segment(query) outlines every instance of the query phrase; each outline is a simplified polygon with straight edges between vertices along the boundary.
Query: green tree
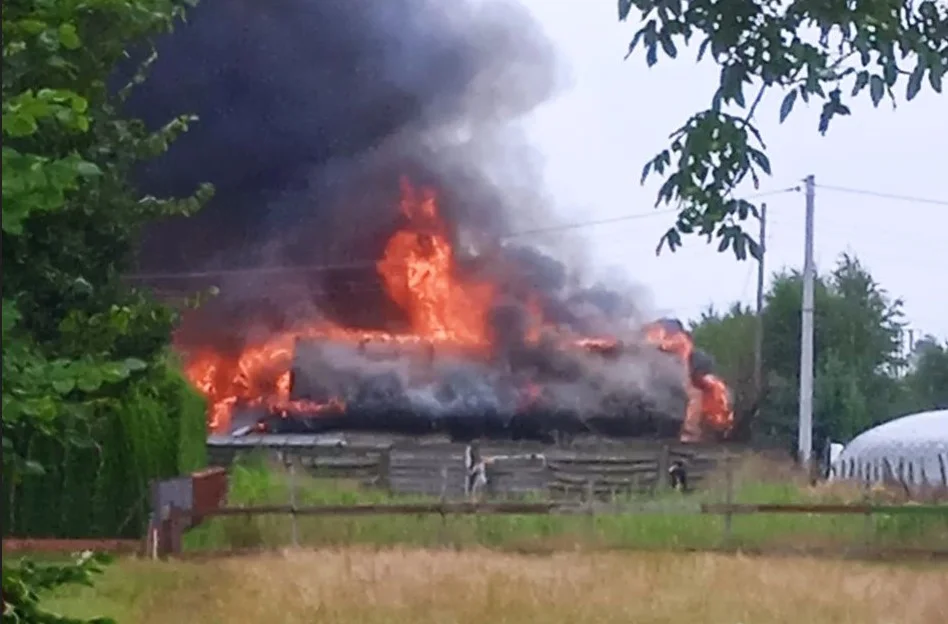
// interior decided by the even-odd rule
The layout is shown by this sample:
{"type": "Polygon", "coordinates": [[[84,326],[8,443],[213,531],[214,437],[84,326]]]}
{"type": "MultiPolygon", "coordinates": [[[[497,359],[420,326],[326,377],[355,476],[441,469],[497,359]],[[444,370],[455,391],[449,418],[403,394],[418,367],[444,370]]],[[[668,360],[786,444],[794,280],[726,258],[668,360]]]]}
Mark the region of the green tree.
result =
{"type": "Polygon", "coordinates": [[[912,355],[911,370],[906,377],[905,381],[909,391],[912,411],[919,411],[933,409],[948,409],[948,342],[940,343],[933,337],[926,337],[914,346],[912,355]]]}
{"type": "Polygon", "coordinates": [[[655,203],[680,206],[677,222],[660,240],[658,251],[666,244],[671,251],[681,245],[683,233],[720,238],[719,251],[731,248],[738,258],[760,255],[758,243],[742,229],[740,222],[757,213],[755,204],[731,195],[738,185],[750,178],[756,188],[762,175],[772,174],[764,140],[755,124],[757,109],[766,91],[775,87],[785,93],[779,112],[781,122],[791,113],[797,101],[822,103],[817,130],[824,134],[835,117],[851,115],[850,101],[863,96],[879,107],[884,99],[910,101],[927,87],[940,94],[948,67],[948,4],[934,0],[618,0],[619,20],[626,21],[635,8],[640,25],[630,44],[628,56],[643,48],[648,66],[655,66],[662,55],[675,60],[681,49],[696,41],[698,62],[707,57],[720,67],[719,83],[706,109],[698,112],[672,133],[670,146],[644,165],[642,182],[651,174],[665,177],[655,203]]]}
{"type": "MultiPolygon", "coordinates": [[[[856,258],[843,254],[832,272],[818,276],[815,286],[815,355],[814,422],[817,435],[846,439],[877,422],[905,411],[909,397],[905,384],[897,375],[906,365],[900,354],[902,301],[891,298],[856,258]]],[[[696,344],[713,355],[723,376],[734,389],[739,416],[749,417],[752,408],[759,408],[756,421],[748,424],[755,435],[786,440],[795,438],[799,381],[799,347],[802,281],[798,273],[785,271],[775,275],[765,297],[763,324],[764,395],[756,398],[752,387],[753,371],[754,319],[749,310],[736,306],[725,315],[705,314],[692,326],[696,344]]]]}
{"type": "MultiPolygon", "coordinates": [[[[121,502],[136,501],[133,515],[142,516],[148,480],[200,462],[203,445],[203,404],[182,379],[167,348],[174,316],[171,311],[125,286],[120,279],[141,226],[152,219],[195,211],[210,194],[209,187],[184,200],[162,200],[137,194],[130,180],[136,164],[161,153],[189,120],[178,118],[154,133],[119,113],[126,90],[116,93],[107,86],[130,48],[149,49],[152,38],[169,30],[187,3],[173,0],[11,0],[3,5],[2,132],[2,253],[4,268],[2,291],[2,434],[6,532],[25,529],[37,532],[90,531],[97,526],[121,530],[121,502]]],[[[86,557],[73,566],[41,565],[3,560],[3,622],[75,622],[40,609],[40,593],[67,582],[86,582],[96,563],[86,557]]],[[[144,77],[142,65],[129,88],[144,77]]]]}

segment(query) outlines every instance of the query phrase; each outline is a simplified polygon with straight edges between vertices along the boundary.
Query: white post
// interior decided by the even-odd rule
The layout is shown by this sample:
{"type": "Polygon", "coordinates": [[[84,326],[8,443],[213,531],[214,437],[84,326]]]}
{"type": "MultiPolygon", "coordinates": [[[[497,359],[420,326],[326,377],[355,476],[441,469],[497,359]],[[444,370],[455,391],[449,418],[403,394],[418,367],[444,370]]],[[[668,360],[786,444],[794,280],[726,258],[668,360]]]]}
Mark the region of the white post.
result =
{"type": "Polygon", "coordinates": [[[805,227],[805,245],[801,323],[798,447],[799,461],[808,468],[811,460],[813,443],[812,438],[813,387],[814,363],[814,292],[815,272],[813,242],[814,234],[815,180],[813,174],[805,178],[806,198],[805,227]]]}

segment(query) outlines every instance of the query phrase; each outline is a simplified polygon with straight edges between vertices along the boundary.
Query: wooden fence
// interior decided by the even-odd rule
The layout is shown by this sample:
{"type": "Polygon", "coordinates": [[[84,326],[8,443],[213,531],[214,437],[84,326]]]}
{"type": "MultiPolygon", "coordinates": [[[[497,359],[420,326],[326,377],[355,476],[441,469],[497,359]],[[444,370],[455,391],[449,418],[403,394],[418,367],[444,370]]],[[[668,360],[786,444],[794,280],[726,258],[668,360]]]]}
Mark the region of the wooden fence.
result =
{"type": "MultiPolygon", "coordinates": [[[[686,469],[690,483],[698,485],[714,470],[725,453],[735,453],[741,450],[721,445],[707,446],[651,441],[621,444],[589,444],[567,448],[552,447],[534,443],[484,443],[479,452],[487,461],[487,491],[492,496],[506,498],[540,495],[556,498],[571,498],[587,494],[591,487],[597,496],[651,491],[665,484],[668,467],[679,461],[686,469]]],[[[236,438],[212,436],[208,442],[208,455],[212,465],[228,467],[238,456],[261,452],[295,464],[315,477],[354,480],[362,484],[383,488],[395,494],[457,497],[465,493],[465,445],[439,440],[424,442],[366,436],[283,436],[261,435],[236,438]]]]}
{"type": "MultiPolygon", "coordinates": [[[[857,515],[868,518],[881,514],[890,515],[935,516],[948,520],[948,504],[881,505],[863,504],[752,504],[647,501],[635,503],[605,503],[590,499],[582,503],[566,501],[516,502],[485,502],[444,500],[429,502],[338,505],[285,505],[232,506],[199,512],[172,508],[169,522],[162,526],[166,534],[158,535],[148,551],[153,558],[182,555],[183,534],[187,528],[203,520],[216,517],[251,517],[265,515],[282,515],[292,517],[294,546],[298,546],[296,524],[298,517],[413,516],[436,515],[442,517],[468,515],[488,516],[511,515],[584,515],[592,518],[605,515],[710,515],[724,517],[721,545],[727,545],[732,539],[732,520],[735,516],[762,514],[857,515]]],[[[928,548],[886,548],[882,553],[900,556],[919,556],[942,559],[948,558],[948,549],[932,547],[928,548]]]]}

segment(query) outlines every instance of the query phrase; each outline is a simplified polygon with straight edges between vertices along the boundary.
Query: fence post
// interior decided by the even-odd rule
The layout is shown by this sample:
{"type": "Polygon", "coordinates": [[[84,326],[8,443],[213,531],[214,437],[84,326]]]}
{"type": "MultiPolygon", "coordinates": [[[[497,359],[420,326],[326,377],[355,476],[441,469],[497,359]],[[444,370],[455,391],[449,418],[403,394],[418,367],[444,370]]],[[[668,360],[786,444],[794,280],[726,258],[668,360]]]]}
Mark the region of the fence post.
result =
{"type": "Polygon", "coordinates": [[[725,463],[725,475],[726,481],[725,498],[726,510],[724,520],[724,542],[726,546],[730,545],[733,537],[732,532],[732,519],[733,517],[732,508],[734,504],[734,485],[733,464],[730,452],[725,453],[724,461],[725,463]]]}
{"type": "Polygon", "coordinates": [[[589,478],[587,482],[586,491],[586,512],[588,516],[588,521],[590,536],[591,538],[595,537],[595,531],[596,527],[595,522],[595,497],[594,482],[593,478],[589,478]]]}
{"type": "Polygon", "coordinates": [[[391,480],[390,476],[391,470],[391,446],[388,446],[381,451],[379,461],[379,468],[378,483],[379,487],[391,492],[391,480]]]}
{"type": "Polygon", "coordinates": [[[184,518],[181,512],[177,506],[172,504],[169,510],[169,515],[168,524],[170,529],[168,533],[168,554],[177,555],[181,553],[183,548],[184,518]]]}
{"type": "Polygon", "coordinates": [[[441,522],[438,533],[438,543],[442,545],[447,544],[448,524],[448,518],[445,509],[445,505],[447,501],[448,479],[449,471],[447,466],[442,466],[441,471],[441,484],[439,501],[440,507],[440,514],[441,522]]]}
{"type": "Polygon", "coordinates": [[[287,467],[289,475],[289,502],[291,509],[291,537],[294,548],[299,548],[298,518],[296,512],[297,508],[297,494],[296,471],[294,457],[290,454],[286,454],[284,457],[287,467]]]}
{"type": "Polygon", "coordinates": [[[669,485],[668,480],[668,472],[671,465],[671,452],[669,444],[664,444],[660,447],[656,462],[656,480],[655,489],[660,493],[668,489],[669,485]]]}

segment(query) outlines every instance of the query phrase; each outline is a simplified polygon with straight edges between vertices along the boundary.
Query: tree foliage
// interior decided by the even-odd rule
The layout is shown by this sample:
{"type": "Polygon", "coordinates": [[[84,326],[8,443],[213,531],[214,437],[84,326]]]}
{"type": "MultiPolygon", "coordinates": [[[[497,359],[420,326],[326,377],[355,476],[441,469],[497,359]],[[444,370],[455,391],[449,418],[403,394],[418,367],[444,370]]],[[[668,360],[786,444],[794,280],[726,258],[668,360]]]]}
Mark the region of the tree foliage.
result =
{"type": "Polygon", "coordinates": [[[948,3],[932,0],[618,0],[619,20],[627,20],[635,8],[640,25],[629,46],[629,57],[641,49],[650,68],[663,56],[676,60],[681,50],[695,42],[697,60],[710,59],[720,67],[719,83],[707,108],[693,115],[671,134],[671,144],[643,167],[642,182],[651,174],[665,177],[655,203],[680,206],[677,222],[660,240],[658,251],[666,244],[672,251],[682,244],[683,233],[720,238],[719,251],[732,249],[738,258],[759,257],[761,247],[739,224],[758,211],[754,203],[731,196],[737,186],[749,178],[757,188],[761,176],[772,174],[765,143],[755,123],[758,105],[767,91],[773,87],[785,93],[779,111],[779,121],[787,119],[798,101],[820,105],[818,132],[826,133],[834,117],[851,115],[851,102],[862,96],[878,107],[886,98],[893,103],[912,100],[925,88],[941,94],[948,65],[948,3]]]}
{"type": "MultiPolygon", "coordinates": [[[[133,173],[137,163],[162,153],[190,119],[180,117],[154,132],[121,115],[122,100],[132,86],[143,79],[147,63],[134,69],[128,88],[113,89],[117,67],[128,64],[126,51],[133,48],[147,53],[154,37],[169,30],[187,3],[175,0],[10,0],[3,5],[2,132],[2,252],[4,271],[2,290],[2,424],[4,491],[11,496],[51,467],[50,456],[31,454],[32,443],[47,439],[67,453],[76,448],[91,448],[102,462],[102,432],[118,413],[135,419],[129,399],[144,394],[181,419],[195,416],[185,383],[176,372],[166,349],[174,314],[145,295],[127,288],[120,280],[142,226],[155,218],[193,212],[210,195],[209,187],[182,201],[139,196],[133,186],[133,173]]],[[[75,622],[41,610],[38,594],[64,583],[86,580],[95,567],[86,559],[73,566],[43,566],[3,561],[3,622],[75,622]]],[[[163,448],[165,453],[178,454],[177,448],[163,448]]]]}
{"type": "Polygon", "coordinates": [[[948,409],[948,341],[939,343],[934,337],[927,337],[915,344],[910,357],[910,366],[911,372],[908,378],[909,387],[912,395],[920,401],[934,409],[948,409]]]}
{"type": "MultiPolygon", "coordinates": [[[[948,346],[928,337],[906,353],[902,301],[889,295],[856,258],[843,254],[832,271],[817,278],[815,286],[814,428],[818,439],[845,440],[878,423],[901,414],[948,406],[948,346]]],[[[798,272],[784,271],[774,275],[763,307],[763,389],[759,397],[753,384],[755,314],[739,304],[722,314],[710,309],[691,325],[696,344],[713,355],[720,372],[734,389],[736,410],[743,420],[739,432],[789,444],[796,436],[798,409],[802,280],[798,272]]]]}

